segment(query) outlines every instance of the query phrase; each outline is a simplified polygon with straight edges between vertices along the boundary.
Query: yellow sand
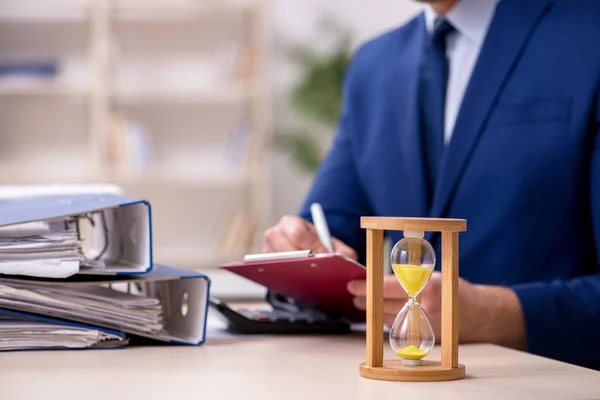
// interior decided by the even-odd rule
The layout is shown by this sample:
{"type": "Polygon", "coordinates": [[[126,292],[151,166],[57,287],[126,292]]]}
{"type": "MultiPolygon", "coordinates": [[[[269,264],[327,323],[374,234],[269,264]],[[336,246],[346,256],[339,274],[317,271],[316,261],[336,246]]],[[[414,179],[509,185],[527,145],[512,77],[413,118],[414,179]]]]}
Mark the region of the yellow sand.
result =
{"type": "Polygon", "coordinates": [[[396,350],[397,354],[404,359],[413,360],[419,360],[424,357],[428,354],[428,351],[422,350],[417,347],[413,345],[409,345],[403,349],[396,350]]]}
{"type": "Polygon", "coordinates": [[[429,269],[421,266],[405,264],[393,264],[392,268],[398,280],[409,296],[413,297],[423,289],[432,273],[433,269],[429,269]]]}

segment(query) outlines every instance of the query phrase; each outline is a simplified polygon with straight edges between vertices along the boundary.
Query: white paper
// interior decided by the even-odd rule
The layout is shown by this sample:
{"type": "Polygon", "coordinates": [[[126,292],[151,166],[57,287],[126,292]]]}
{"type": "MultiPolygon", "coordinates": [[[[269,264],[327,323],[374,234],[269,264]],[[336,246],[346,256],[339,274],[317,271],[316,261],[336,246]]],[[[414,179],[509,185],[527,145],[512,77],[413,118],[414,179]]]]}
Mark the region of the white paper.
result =
{"type": "Polygon", "coordinates": [[[163,330],[163,307],[158,299],[134,295],[113,290],[109,288],[97,286],[85,286],[76,288],[65,286],[49,286],[30,284],[19,282],[12,282],[0,285],[0,308],[4,308],[58,317],[75,319],[88,324],[100,324],[118,329],[126,328],[135,331],[147,333],[156,333],[163,330]]]}
{"type": "Polygon", "coordinates": [[[76,240],[76,238],[65,237],[60,239],[56,237],[40,237],[34,238],[30,237],[28,238],[22,238],[0,239],[0,253],[17,252],[27,251],[28,252],[56,250],[62,250],[79,249],[82,245],[82,241],[76,240]]]}
{"type": "Polygon", "coordinates": [[[45,234],[50,232],[50,224],[46,222],[41,221],[39,222],[34,222],[14,225],[8,226],[0,227],[0,237],[28,236],[33,235],[38,235],[45,234]]]}
{"type": "Polygon", "coordinates": [[[60,278],[67,278],[79,272],[80,262],[76,260],[72,261],[52,260],[35,260],[31,261],[6,261],[0,262],[0,274],[13,275],[19,275],[35,277],[60,278]]]}
{"type": "Polygon", "coordinates": [[[36,348],[54,348],[58,347],[71,348],[89,348],[100,344],[105,341],[124,341],[121,337],[92,328],[76,327],[62,325],[44,321],[29,320],[18,316],[12,317],[7,316],[0,319],[0,351],[36,348]]]}
{"type": "Polygon", "coordinates": [[[6,227],[0,234],[0,274],[53,278],[66,278],[78,273],[81,269],[88,270],[105,270],[105,262],[87,259],[82,249],[83,241],[79,239],[73,220],[68,218],[30,224],[22,224],[6,227]]]}

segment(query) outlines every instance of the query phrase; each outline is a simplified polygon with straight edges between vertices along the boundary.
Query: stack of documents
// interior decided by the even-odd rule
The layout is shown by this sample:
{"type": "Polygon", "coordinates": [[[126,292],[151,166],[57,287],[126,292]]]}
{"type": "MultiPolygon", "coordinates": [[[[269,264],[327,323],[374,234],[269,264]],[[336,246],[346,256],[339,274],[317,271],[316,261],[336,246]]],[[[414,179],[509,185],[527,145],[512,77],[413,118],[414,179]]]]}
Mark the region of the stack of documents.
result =
{"type": "Polygon", "coordinates": [[[87,194],[81,195],[48,196],[0,201],[0,275],[7,275],[64,279],[77,274],[98,275],[143,274],[152,270],[152,228],[150,204],[142,199],[133,199],[120,196],[87,194]]]}
{"type": "Polygon", "coordinates": [[[83,241],[79,239],[77,229],[77,221],[73,218],[46,221],[8,226],[0,228],[0,274],[60,278],[64,278],[78,273],[81,268],[91,270],[101,270],[105,268],[104,262],[87,259],[82,248],[83,241]]]}
{"type": "Polygon", "coordinates": [[[0,311],[0,351],[32,349],[74,349],[119,347],[127,344],[127,340],[123,334],[111,331],[83,325],[70,324],[66,322],[22,314],[0,311]]]}
{"type": "Polygon", "coordinates": [[[125,293],[100,286],[92,286],[70,287],[62,285],[51,286],[30,284],[18,282],[0,283],[0,307],[61,318],[73,318],[82,322],[122,330],[124,329],[148,333],[160,333],[163,328],[163,309],[159,299],[125,293]]]}
{"type": "Polygon", "coordinates": [[[142,275],[124,276],[120,277],[79,275],[63,280],[55,280],[43,278],[0,278],[0,313],[5,310],[71,323],[83,324],[115,331],[124,335],[132,342],[138,342],[141,338],[170,343],[190,344],[201,345],[205,339],[210,284],[210,280],[204,275],[191,271],[155,264],[151,272],[142,275]]]}
{"type": "Polygon", "coordinates": [[[145,200],[112,195],[85,195],[51,196],[0,201],[0,350],[116,348],[135,342],[146,343],[147,339],[168,343],[201,345],[204,341],[210,282],[206,275],[153,263],[150,204],[145,200]]]}

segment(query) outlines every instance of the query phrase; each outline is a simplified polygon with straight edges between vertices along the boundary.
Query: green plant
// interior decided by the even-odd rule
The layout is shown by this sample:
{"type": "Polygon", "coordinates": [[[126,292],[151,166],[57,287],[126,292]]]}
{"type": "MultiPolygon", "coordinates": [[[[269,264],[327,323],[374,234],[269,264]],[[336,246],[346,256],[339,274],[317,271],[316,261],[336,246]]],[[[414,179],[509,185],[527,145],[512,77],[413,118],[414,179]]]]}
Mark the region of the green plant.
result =
{"type": "Polygon", "coordinates": [[[313,174],[319,167],[323,158],[323,150],[320,145],[318,139],[308,131],[299,131],[287,132],[284,134],[280,134],[275,137],[275,143],[278,148],[288,155],[300,171],[307,174],[313,174]]]}
{"type": "Polygon", "coordinates": [[[323,158],[325,150],[323,145],[334,131],[339,117],[342,101],[342,86],[346,71],[350,62],[352,50],[351,45],[351,36],[349,31],[341,28],[331,20],[322,20],[320,26],[320,43],[326,40],[328,36],[333,38],[332,48],[328,51],[318,51],[309,46],[295,46],[290,49],[289,56],[294,63],[300,70],[300,76],[290,95],[291,104],[302,120],[294,127],[276,135],[276,145],[283,151],[288,154],[297,167],[304,173],[313,174],[318,168],[323,158]]]}

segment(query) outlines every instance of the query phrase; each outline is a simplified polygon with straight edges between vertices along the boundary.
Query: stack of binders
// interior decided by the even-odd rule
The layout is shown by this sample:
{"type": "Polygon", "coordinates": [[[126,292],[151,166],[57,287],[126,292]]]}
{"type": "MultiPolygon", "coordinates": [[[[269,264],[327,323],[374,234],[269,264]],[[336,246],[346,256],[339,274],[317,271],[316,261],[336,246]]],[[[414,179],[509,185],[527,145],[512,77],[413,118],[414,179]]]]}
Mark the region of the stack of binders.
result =
{"type": "Polygon", "coordinates": [[[168,343],[200,345],[205,341],[210,281],[204,274],[153,263],[151,206],[148,201],[109,194],[82,194],[33,197],[0,201],[0,351],[32,349],[102,349],[122,347],[139,343],[168,343]]]}

